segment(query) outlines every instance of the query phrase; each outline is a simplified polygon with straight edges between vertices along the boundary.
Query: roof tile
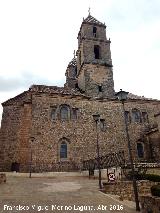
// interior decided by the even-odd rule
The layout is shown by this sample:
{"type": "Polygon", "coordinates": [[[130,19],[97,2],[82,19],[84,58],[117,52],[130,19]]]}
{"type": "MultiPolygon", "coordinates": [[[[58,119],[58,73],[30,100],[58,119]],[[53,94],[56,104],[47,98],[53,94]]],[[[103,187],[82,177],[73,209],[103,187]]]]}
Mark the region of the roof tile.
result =
{"type": "Polygon", "coordinates": [[[104,26],[106,26],[105,23],[103,23],[94,18],[94,17],[90,15],[89,14],[87,18],[83,20],[83,23],[87,23],[96,24],[104,26]]]}

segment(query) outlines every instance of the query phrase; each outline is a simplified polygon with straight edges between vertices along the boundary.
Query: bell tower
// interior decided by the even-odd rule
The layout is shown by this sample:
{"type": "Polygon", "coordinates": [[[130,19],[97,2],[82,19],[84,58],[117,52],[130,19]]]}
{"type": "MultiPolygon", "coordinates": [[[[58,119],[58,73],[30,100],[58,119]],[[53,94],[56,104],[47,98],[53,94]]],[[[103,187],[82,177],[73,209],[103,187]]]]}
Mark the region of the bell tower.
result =
{"type": "Polygon", "coordinates": [[[93,17],[89,14],[86,19],[83,19],[78,35],[78,39],[77,62],[77,72],[78,86],[86,95],[91,97],[108,98],[112,98],[114,95],[114,84],[113,77],[112,64],[110,48],[110,39],[108,40],[106,36],[106,25],[100,22],[93,17]]]}

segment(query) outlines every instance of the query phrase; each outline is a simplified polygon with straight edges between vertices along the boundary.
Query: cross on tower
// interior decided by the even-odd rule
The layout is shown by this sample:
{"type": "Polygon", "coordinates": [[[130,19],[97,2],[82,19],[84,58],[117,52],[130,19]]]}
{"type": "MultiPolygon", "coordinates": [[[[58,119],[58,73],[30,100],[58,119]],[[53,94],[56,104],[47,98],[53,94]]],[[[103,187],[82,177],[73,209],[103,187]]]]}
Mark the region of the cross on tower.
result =
{"type": "Polygon", "coordinates": [[[89,16],[90,14],[91,10],[90,6],[88,10],[89,16]]]}

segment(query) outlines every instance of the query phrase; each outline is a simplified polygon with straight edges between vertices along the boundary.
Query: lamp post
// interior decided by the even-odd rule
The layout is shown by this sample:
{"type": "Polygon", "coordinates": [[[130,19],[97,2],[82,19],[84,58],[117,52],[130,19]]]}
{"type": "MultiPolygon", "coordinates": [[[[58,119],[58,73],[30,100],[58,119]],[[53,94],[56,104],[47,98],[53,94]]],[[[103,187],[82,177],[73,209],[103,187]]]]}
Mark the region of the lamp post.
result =
{"type": "Polygon", "coordinates": [[[30,159],[29,172],[29,178],[31,178],[32,168],[32,144],[35,139],[34,137],[30,137],[30,159]]]}
{"type": "Polygon", "coordinates": [[[97,152],[98,164],[99,178],[99,188],[102,189],[101,176],[101,170],[100,159],[99,144],[99,140],[98,127],[98,123],[100,119],[100,115],[99,114],[95,114],[94,116],[93,114],[93,118],[96,124],[96,140],[97,152]]]}
{"type": "Polygon", "coordinates": [[[125,117],[125,109],[124,104],[127,99],[128,92],[122,91],[122,89],[117,93],[116,94],[117,98],[118,96],[119,102],[120,100],[122,104],[124,119],[125,125],[126,137],[127,135],[128,149],[129,157],[131,166],[132,174],[133,187],[134,191],[135,199],[136,207],[136,211],[140,211],[140,208],[138,194],[137,184],[136,182],[135,171],[133,161],[132,150],[129,134],[127,121],[125,117]]]}

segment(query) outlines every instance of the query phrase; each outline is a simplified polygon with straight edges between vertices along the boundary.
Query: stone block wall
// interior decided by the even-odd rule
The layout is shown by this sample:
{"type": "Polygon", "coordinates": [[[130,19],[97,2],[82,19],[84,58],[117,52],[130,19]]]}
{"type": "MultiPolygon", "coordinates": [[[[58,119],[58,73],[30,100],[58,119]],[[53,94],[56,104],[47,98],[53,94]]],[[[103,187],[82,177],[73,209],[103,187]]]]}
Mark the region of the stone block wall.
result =
{"type": "MultiPolygon", "coordinates": [[[[31,127],[29,127],[29,123],[31,122],[31,118],[32,117],[28,118],[28,111],[27,107],[30,106],[26,103],[29,103],[30,99],[30,94],[24,92],[24,93],[19,96],[16,97],[17,100],[12,102],[13,101],[9,99],[7,103],[3,105],[3,113],[1,127],[0,143],[1,151],[1,156],[0,161],[1,169],[0,171],[11,171],[11,167],[12,163],[16,162],[20,163],[24,160],[21,159],[24,158],[24,153],[22,153],[25,148],[29,146],[29,142],[28,140],[30,136],[30,133],[31,127]]],[[[28,148],[26,151],[26,155],[28,156],[28,148]]]]}
{"type": "Polygon", "coordinates": [[[6,181],[6,174],[2,173],[0,173],[0,184],[3,183],[7,182],[6,181]]]}
{"type": "MultiPolygon", "coordinates": [[[[104,185],[105,193],[119,195],[120,197],[120,199],[130,200],[134,201],[135,200],[134,197],[133,182],[131,181],[118,181],[120,182],[110,183],[104,183],[104,185]]],[[[143,180],[141,181],[137,181],[137,185],[139,194],[140,196],[145,195],[150,195],[151,193],[151,189],[150,191],[151,186],[156,185],[156,183],[155,182],[145,181],[147,180],[143,180]]]]}
{"type": "Polygon", "coordinates": [[[159,133],[160,131],[160,112],[159,112],[154,115],[157,123],[158,125],[159,133]]]}
{"type": "Polygon", "coordinates": [[[160,212],[160,199],[159,197],[151,196],[141,196],[140,199],[141,207],[142,205],[141,212],[144,213],[156,213],[160,212]]]}
{"type": "MultiPolygon", "coordinates": [[[[52,93],[48,87],[46,92],[32,92],[32,100],[28,101],[15,101],[5,104],[4,107],[2,123],[0,144],[3,148],[3,158],[0,159],[0,164],[3,164],[5,171],[10,171],[12,162],[20,163],[20,171],[28,171],[29,166],[31,149],[32,149],[32,163],[33,171],[52,171],[69,170],[73,171],[76,169],[78,170],[82,168],[82,161],[97,157],[96,146],[96,138],[95,123],[93,120],[93,114],[99,113],[101,118],[105,120],[105,129],[102,131],[99,124],[98,127],[99,141],[100,151],[100,155],[105,155],[109,153],[120,151],[124,151],[126,160],[128,159],[128,155],[127,140],[125,130],[123,113],[121,103],[115,100],[96,100],[88,99],[82,96],[65,95],[58,93],[52,93]],[[64,104],[71,108],[77,109],[77,119],[61,120],[59,114],[60,106],[64,104]],[[60,159],[60,141],[65,138],[68,142],[68,157],[65,161],[60,159]],[[56,118],[52,121],[51,114],[51,110],[56,106],[56,118]],[[31,136],[35,138],[31,148],[30,139],[31,136]]],[[[154,122],[154,115],[158,107],[160,107],[157,102],[138,101],[128,101],[125,105],[125,110],[131,111],[134,107],[142,111],[146,110],[148,114],[150,123],[154,122]]],[[[128,124],[134,159],[137,159],[136,143],[140,138],[145,129],[147,123],[136,123],[132,122],[128,124]]],[[[144,160],[147,160],[147,153],[145,153],[144,160]]]]}
{"type": "Polygon", "coordinates": [[[106,131],[100,133],[99,138],[101,145],[100,150],[102,155],[103,155],[109,152],[116,152],[117,148],[121,149],[123,150],[125,146],[123,140],[124,137],[120,127],[120,130],[115,126],[121,125],[113,119],[110,112],[115,110],[115,114],[119,114],[118,109],[112,109],[112,106],[106,103],[106,110],[104,111],[102,103],[94,101],[92,102],[85,100],[79,100],[75,98],[57,97],[49,97],[44,94],[40,96],[33,96],[33,106],[34,106],[32,118],[32,134],[36,138],[34,155],[35,155],[34,159],[36,162],[36,164],[45,165],[50,165],[50,168],[57,163],[60,163],[58,146],[59,148],[59,141],[63,138],[68,139],[69,143],[69,160],[73,165],[73,161],[77,165],[78,169],[83,160],[91,158],[96,157],[96,141],[95,124],[93,121],[92,115],[96,113],[96,112],[100,112],[102,118],[105,118],[107,123],[107,127],[106,131]],[[52,121],[50,116],[51,112],[51,107],[56,106],[57,108],[62,104],[66,104],[73,108],[78,108],[78,120],[61,121],[58,117],[53,121],[52,121]],[[119,143],[119,139],[114,134],[114,139],[112,134],[114,131],[118,133],[120,138],[122,138],[122,143],[119,143]]]}

